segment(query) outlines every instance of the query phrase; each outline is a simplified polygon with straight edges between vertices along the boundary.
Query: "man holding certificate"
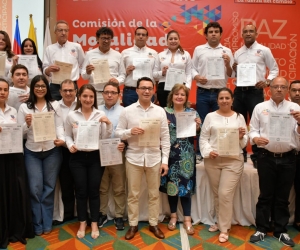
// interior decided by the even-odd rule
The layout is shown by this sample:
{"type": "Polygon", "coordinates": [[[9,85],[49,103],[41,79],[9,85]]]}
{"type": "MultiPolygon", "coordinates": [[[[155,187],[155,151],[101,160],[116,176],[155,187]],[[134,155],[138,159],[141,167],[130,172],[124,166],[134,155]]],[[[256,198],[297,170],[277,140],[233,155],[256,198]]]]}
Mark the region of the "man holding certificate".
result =
{"type": "Polygon", "coordinates": [[[77,84],[80,74],[80,68],[84,61],[84,53],[82,48],[80,44],[68,41],[69,27],[68,23],[64,20],[60,20],[56,22],[54,34],[55,32],[57,43],[48,46],[45,51],[44,55],[43,66],[43,73],[48,76],[51,80],[50,87],[52,97],[56,100],[60,100],[62,98],[59,92],[61,82],[66,79],[70,79],[77,84]]]}
{"type": "Polygon", "coordinates": [[[159,197],[160,175],[165,176],[168,172],[168,161],[170,149],[170,138],[167,119],[165,111],[160,107],[152,103],[151,99],[153,95],[154,88],[154,84],[149,77],[142,77],[137,82],[137,87],[136,91],[139,98],[137,102],[127,107],[122,111],[117,128],[115,132],[115,136],[128,141],[128,147],[126,153],[126,173],[128,185],[128,208],[129,228],[125,236],[126,241],[132,239],[138,230],[139,210],[139,197],[141,182],[144,173],[145,173],[148,187],[149,197],[149,230],[158,238],[163,239],[164,235],[158,226],[159,206],[159,197]]]}
{"type": "Polygon", "coordinates": [[[121,54],[110,47],[112,41],[114,37],[114,34],[111,28],[103,27],[96,31],[96,37],[99,47],[86,52],[85,61],[84,61],[81,74],[83,79],[87,79],[95,88],[97,92],[97,101],[98,105],[103,104],[103,98],[102,94],[104,86],[106,83],[110,82],[119,84],[124,81],[125,75],[121,73],[121,54]]]}
{"type": "Polygon", "coordinates": [[[250,242],[257,243],[255,242],[263,241],[269,227],[269,221],[271,208],[273,205],[274,215],[274,223],[275,227],[273,236],[285,245],[292,246],[296,245],[287,233],[287,226],[290,216],[288,205],[289,205],[289,196],[291,188],[293,184],[296,168],[296,149],[299,143],[300,123],[300,109],[298,104],[284,100],[288,90],[289,83],[284,77],[277,77],[271,81],[270,87],[271,99],[255,106],[250,123],[250,131],[249,135],[251,144],[256,144],[258,148],[257,167],[259,182],[260,193],[256,207],[256,232],[250,238],[250,242]]]}
{"type": "MultiPolygon", "coordinates": [[[[235,89],[233,106],[234,110],[242,114],[247,122],[247,115],[251,118],[254,107],[259,103],[264,102],[264,95],[263,91],[265,87],[268,87],[272,79],[276,77],[279,71],[278,66],[269,48],[257,43],[256,38],[258,35],[256,27],[252,24],[248,24],[243,28],[242,35],[244,41],[244,45],[240,49],[235,52],[233,68],[237,76],[236,83],[237,87],[235,89]],[[267,68],[269,73],[266,76],[267,68]]],[[[252,147],[253,154],[251,156],[254,166],[256,166],[257,156],[257,148],[255,144],[252,147]]],[[[247,162],[247,152],[245,147],[244,150],[244,161],[247,162]]]]}
{"type": "Polygon", "coordinates": [[[154,50],[146,46],[146,43],[148,39],[148,32],[146,28],[141,26],[135,30],[135,34],[134,38],[135,40],[135,44],[133,47],[123,50],[121,54],[122,56],[122,63],[123,63],[126,76],[124,82],[123,96],[122,101],[123,99],[124,108],[134,103],[138,100],[138,96],[136,91],[137,85],[137,80],[142,77],[146,76],[153,80],[153,72],[155,61],[156,56],[157,58],[157,52],[154,50]]]}
{"type": "MultiPolygon", "coordinates": [[[[125,211],[126,200],[125,185],[126,181],[125,164],[122,155],[124,156],[124,152],[120,154],[118,148],[124,149],[125,144],[122,141],[118,146],[113,148],[112,150],[108,149],[106,155],[107,158],[112,157],[107,161],[113,161],[118,159],[117,155],[120,155],[120,159],[122,163],[110,165],[105,167],[104,173],[101,181],[100,192],[100,212],[99,217],[98,226],[101,227],[107,222],[107,211],[109,195],[110,182],[112,186],[113,196],[115,207],[115,217],[114,222],[117,230],[124,230],[124,225],[123,218],[125,211]]],[[[99,106],[99,110],[103,111],[106,115],[109,120],[113,123],[113,129],[115,130],[117,126],[121,112],[123,111],[124,107],[121,106],[118,101],[120,97],[120,89],[118,84],[113,82],[109,82],[104,86],[103,93],[104,104],[99,106]]],[[[114,132],[111,137],[114,138],[114,132]]]]}

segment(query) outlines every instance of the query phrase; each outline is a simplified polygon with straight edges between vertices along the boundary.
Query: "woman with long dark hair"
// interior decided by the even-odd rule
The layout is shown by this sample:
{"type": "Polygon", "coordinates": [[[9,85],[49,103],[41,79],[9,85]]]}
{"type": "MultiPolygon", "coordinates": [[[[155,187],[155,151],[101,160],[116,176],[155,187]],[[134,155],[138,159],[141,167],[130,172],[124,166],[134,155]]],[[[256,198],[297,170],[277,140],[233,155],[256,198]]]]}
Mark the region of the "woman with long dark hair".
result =
{"type": "Polygon", "coordinates": [[[0,76],[10,83],[11,83],[11,79],[9,75],[9,72],[11,68],[13,60],[14,54],[12,50],[10,38],[6,31],[0,30],[0,51],[2,51],[6,52],[6,59],[5,70],[5,74],[0,76]]]}
{"type": "Polygon", "coordinates": [[[30,189],[32,211],[33,215],[34,230],[36,235],[49,234],[52,229],[52,223],[54,203],[54,191],[57,177],[62,159],[61,150],[59,147],[65,143],[63,120],[62,114],[59,103],[51,98],[48,81],[44,75],[37,75],[32,79],[30,87],[30,93],[28,101],[20,106],[18,113],[18,123],[22,124],[24,133],[27,135],[27,139],[24,150],[25,164],[28,176],[30,189]],[[54,113],[54,120],[57,139],[38,142],[34,142],[34,135],[32,127],[32,114],[46,113],[44,112],[54,113]]]}

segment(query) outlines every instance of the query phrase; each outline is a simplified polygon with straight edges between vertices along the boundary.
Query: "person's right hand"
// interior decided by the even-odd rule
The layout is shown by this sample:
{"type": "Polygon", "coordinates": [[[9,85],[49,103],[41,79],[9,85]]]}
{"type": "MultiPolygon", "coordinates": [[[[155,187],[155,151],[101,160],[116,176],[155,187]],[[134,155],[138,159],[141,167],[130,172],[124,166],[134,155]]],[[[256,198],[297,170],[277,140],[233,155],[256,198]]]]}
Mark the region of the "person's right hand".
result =
{"type": "Polygon", "coordinates": [[[126,69],[126,75],[130,75],[135,68],[135,66],[131,65],[129,65],[126,69]]]}
{"type": "Polygon", "coordinates": [[[217,152],[215,151],[211,151],[209,154],[209,158],[214,159],[219,156],[217,152]]]}
{"type": "Polygon", "coordinates": [[[27,125],[27,127],[30,127],[32,122],[32,114],[27,114],[25,117],[25,121],[27,125]]]}
{"type": "Polygon", "coordinates": [[[49,66],[45,71],[46,75],[48,75],[49,76],[51,72],[58,72],[60,70],[59,66],[53,65],[49,66]]]}
{"type": "Polygon", "coordinates": [[[131,134],[133,135],[137,135],[145,133],[143,132],[145,131],[141,128],[137,127],[133,127],[131,130],[131,134]]]}
{"type": "Polygon", "coordinates": [[[69,148],[70,153],[76,153],[78,151],[75,145],[72,145],[70,149],[69,148]]]}
{"type": "Polygon", "coordinates": [[[262,137],[255,137],[254,139],[253,137],[253,142],[258,146],[264,146],[268,144],[269,142],[270,141],[266,138],[262,137]]]}
{"type": "Polygon", "coordinates": [[[90,65],[87,65],[86,68],[86,72],[89,76],[95,68],[94,67],[91,63],[90,65]]]}
{"type": "Polygon", "coordinates": [[[207,83],[207,79],[206,78],[199,75],[197,75],[194,77],[194,81],[195,80],[201,84],[204,85],[207,83]]]}

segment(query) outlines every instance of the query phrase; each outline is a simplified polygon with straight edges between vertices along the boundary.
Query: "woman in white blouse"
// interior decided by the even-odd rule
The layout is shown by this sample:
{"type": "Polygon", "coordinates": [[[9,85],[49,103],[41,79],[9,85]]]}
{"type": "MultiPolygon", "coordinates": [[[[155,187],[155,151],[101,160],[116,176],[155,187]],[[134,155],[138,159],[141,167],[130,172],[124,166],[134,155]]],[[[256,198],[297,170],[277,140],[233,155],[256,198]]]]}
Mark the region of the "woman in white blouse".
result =
{"type": "Polygon", "coordinates": [[[176,81],[173,85],[176,83],[185,84],[191,90],[192,77],[191,79],[191,59],[190,54],[181,47],[180,42],[180,37],[178,32],[172,29],[167,35],[167,41],[168,49],[158,54],[158,56],[156,59],[154,68],[153,73],[154,78],[159,79],[159,82],[157,88],[157,98],[159,102],[161,107],[167,107],[167,101],[168,95],[173,86],[171,86],[170,90],[164,90],[165,86],[166,76],[168,69],[180,69],[184,71],[185,75],[185,81],[181,82],[176,81]]]}
{"type": "Polygon", "coordinates": [[[200,143],[200,149],[204,159],[204,164],[214,196],[214,201],[216,213],[217,223],[210,226],[209,231],[214,232],[220,230],[219,241],[222,243],[228,241],[229,231],[231,227],[231,223],[233,210],[233,198],[235,191],[237,185],[243,172],[244,164],[242,150],[246,145],[248,140],[247,129],[244,117],[232,110],[233,94],[231,90],[227,88],[223,88],[218,92],[217,99],[219,108],[216,112],[209,113],[206,117],[201,130],[200,143]],[[236,133],[236,141],[227,141],[230,145],[230,149],[228,145],[221,149],[218,145],[218,140],[223,139],[226,143],[227,135],[236,133]]]}
{"type": "MultiPolygon", "coordinates": [[[[0,226],[0,248],[6,249],[9,243],[17,240],[26,245],[26,238],[33,238],[34,236],[30,203],[29,196],[29,191],[27,178],[25,168],[23,153],[2,153],[0,155],[0,199],[1,203],[0,214],[1,221],[0,226]]],[[[0,134],[4,132],[6,124],[15,124],[17,121],[17,110],[6,104],[9,93],[9,83],[4,79],[0,78],[0,134]]]]}
{"type": "Polygon", "coordinates": [[[11,68],[14,55],[11,44],[9,35],[5,31],[1,30],[0,31],[0,51],[6,52],[6,56],[5,71],[4,75],[0,75],[0,77],[2,77],[7,81],[10,83],[11,83],[11,79],[9,75],[10,68],[11,68]]]}
{"type": "Polygon", "coordinates": [[[57,177],[62,159],[61,149],[59,147],[65,144],[64,132],[62,112],[59,103],[51,98],[48,81],[44,75],[37,75],[31,81],[29,98],[27,102],[22,104],[21,105],[18,112],[18,123],[23,125],[24,134],[27,135],[27,139],[24,150],[25,164],[28,176],[30,190],[34,229],[36,235],[49,234],[52,229],[52,223],[54,203],[54,191],[57,177]],[[54,118],[56,134],[57,139],[35,142],[34,133],[32,126],[33,114],[47,113],[54,113],[54,118]]]}
{"type": "Polygon", "coordinates": [[[98,110],[96,94],[95,88],[90,84],[86,84],[79,88],[77,105],[74,111],[70,111],[68,114],[65,125],[66,140],[67,146],[72,154],[71,155],[69,164],[75,183],[75,192],[78,218],[80,225],[76,237],[81,238],[85,237],[85,233],[87,216],[87,202],[89,202],[90,213],[91,217],[91,225],[92,229],[91,236],[94,240],[99,237],[98,220],[100,203],[99,190],[102,176],[104,171],[104,167],[101,167],[99,150],[77,150],[76,141],[78,130],[78,126],[80,122],[93,121],[98,121],[100,126],[99,135],[94,135],[101,139],[105,139],[110,137],[112,132],[112,124],[105,115],[103,111],[98,110]]]}

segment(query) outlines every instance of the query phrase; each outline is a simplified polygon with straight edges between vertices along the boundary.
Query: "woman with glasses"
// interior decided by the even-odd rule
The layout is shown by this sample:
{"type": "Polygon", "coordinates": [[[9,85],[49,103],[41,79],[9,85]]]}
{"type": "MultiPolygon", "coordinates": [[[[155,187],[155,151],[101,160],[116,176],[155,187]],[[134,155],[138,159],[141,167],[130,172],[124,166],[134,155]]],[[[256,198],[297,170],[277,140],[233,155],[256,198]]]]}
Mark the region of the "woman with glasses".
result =
{"type": "Polygon", "coordinates": [[[172,29],[167,35],[167,41],[168,49],[158,54],[158,56],[156,59],[154,68],[153,75],[156,79],[160,79],[157,88],[157,98],[159,102],[160,106],[165,107],[167,106],[167,100],[170,90],[165,90],[166,88],[165,81],[166,83],[166,76],[169,69],[183,70],[184,72],[185,78],[183,82],[176,81],[176,83],[180,83],[186,85],[189,90],[192,82],[191,73],[191,59],[190,54],[181,47],[180,42],[180,37],[178,32],[172,29]]]}
{"type": "Polygon", "coordinates": [[[62,113],[58,102],[52,99],[48,81],[44,75],[37,75],[31,81],[29,98],[27,102],[22,104],[21,105],[18,112],[18,123],[23,124],[23,131],[24,135],[27,135],[27,139],[24,150],[25,164],[28,176],[31,196],[31,203],[33,218],[35,235],[48,234],[52,231],[52,224],[54,201],[54,191],[57,177],[62,159],[61,150],[59,147],[65,143],[63,120],[62,113]],[[56,135],[56,139],[36,142],[32,125],[33,114],[40,114],[43,113],[54,113],[54,119],[56,135]]]}
{"type": "MultiPolygon", "coordinates": [[[[19,241],[24,244],[26,244],[26,238],[33,238],[34,236],[30,203],[29,196],[29,191],[27,177],[24,165],[24,160],[23,153],[7,153],[5,154],[0,154],[0,218],[0,248],[7,248],[9,243],[19,241]]],[[[0,77],[0,136],[4,129],[6,124],[15,124],[17,121],[17,110],[5,104],[9,94],[9,85],[7,81],[0,77]]]]}
{"type": "Polygon", "coordinates": [[[178,138],[176,132],[176,127],[177,123],[176,118],[176,114],[183,112],[195,112],[196,116],[195,120],[196,126],[196,130],[199,131],[201,122],[198,113],[194,110],[187,107],[189,93],[189,89],[183,84],[175,84],[168,96],[168,105],[165,109],[169,125],[169,130],[171,142],[171,147],[168,164],[169,168],[168,175],[161,177],[161,182],[160,191],[167,193],[171,212],[171,218],[167,228],[172,231],[176,229],[177,217],[177,212],[178,196],[180,199],[184,216],[184,222],[183,226],[188,234],[190,235],[194,234],[194,229],[191,222],[191,197],[194,193],[196,184],[196,167],[194,145],[194,136],[183,138],[178,138]]]}
{"type": "Polygon", "coordinates": [[[200,148],[204,158],[204,165],[214,196],[214,201],[217,223],[209,227],[209,232],[213,232],[220,231],[219,238],[219,242],[223,243],[228,241],[232,218],[233,210],[233,199],[237,184],[240,180],[244,168],[243,149],[247,144],[248,141],[247,128],[243,115],[237,113],[232,110],[233,98],[233,94],[231,90],[227,88],[221,88],[217,95],[218,110],[207,115],[203,124],[200,137],[200,148]],[[221,148],[218,148],[219,142],[222,138],[226,138],[226,135],[235,132],[236,138],[235,145],[232,141],[232,147],[226,149],[228,150],[232,149],[236,144],[236,152],[220,152],[221,148]]]}
{"type": "Polygon", "coordinates": [[[103,111],[98,110],[95,88],[90,84],[84,84],[79,90],[77,104],[74,111],[69,112],[65,123],[66,143],[71,153],[69,165],[75,182],[75,192],[78,218],[80,225],[77,234],[77,238],[84,238],[87,224],[87,201],[89,205],[91,217],[91,226],[92,230],[91,235],[93,239],[99,238],[98,220],[100,203],[99,192],[101,180],[104,171],[104,167],[101,167],[99,150],[91,150],[87,149],[83,150],[77,150],[76,141],[78,130],[78,126],[80,122],[91,121],[96,121],[100,124],[99,135],[94,135],[101,139],[105,139],[110,137],[112,132],[112,124],[105,115],[103,111]]]}

